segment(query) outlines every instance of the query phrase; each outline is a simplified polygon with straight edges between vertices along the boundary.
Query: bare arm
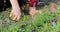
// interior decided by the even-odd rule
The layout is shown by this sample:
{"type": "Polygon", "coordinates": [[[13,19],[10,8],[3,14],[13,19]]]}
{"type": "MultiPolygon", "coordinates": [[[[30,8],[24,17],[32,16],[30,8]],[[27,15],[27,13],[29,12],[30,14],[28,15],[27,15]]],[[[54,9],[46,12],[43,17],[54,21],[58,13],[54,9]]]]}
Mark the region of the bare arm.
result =
{"type": "Polygon", "coordinates": [[[18,1],[16,0],[10,0],[10,2],[12,6],[12,10],[10,14],[10,17],[15,16],[11,19],[13,20],[16,20],[17,21],[21,18],[21,14],[20,9],[18,3],[18,1]]]}
{"type": "Polygon", "coordinates": [[[17,9],[15,8],[19,9],[19,6],[17,0],[10,0],[12,7],[12,9],[17,9]]]}

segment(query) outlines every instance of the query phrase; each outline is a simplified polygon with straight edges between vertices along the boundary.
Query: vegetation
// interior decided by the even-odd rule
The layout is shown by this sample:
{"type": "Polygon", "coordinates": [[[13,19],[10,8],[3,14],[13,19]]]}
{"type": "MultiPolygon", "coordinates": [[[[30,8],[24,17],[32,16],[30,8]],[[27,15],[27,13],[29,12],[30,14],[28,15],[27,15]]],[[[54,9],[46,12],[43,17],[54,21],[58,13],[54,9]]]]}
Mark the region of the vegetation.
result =
{"type": "Polygon", "coordinates": [[[44,9],[39,9],[38,15],[33,16],[25,15],[22,11],[22,18],[17,22],[10,19],[9,16],[11,9],[12,8],[7,8],[7,11],[0,12],[0,32],[60,32],[60,8],[57,8],[56,13],[50,13],[48,12],[44,9]],[[40,13],[39,14],[39,12],[40,12],[40,13]]]}
{"type": "MultiPolygon", "coordinates": [[[[0,31],[3,32],[57,32],[55,31],[60,32],[60,8],[58,8],[56,13],[55,14],[51,14],[47,12],[45,12],[36,16],[32,17],[28,15],[24,15],[26,14],[22,13],[23,16],[22,17],[18,22],[14,21],[13,21],[10,19],[9,19],[8,15],[9,17],[9,13],[10,11],[7,12],[7,11],[1,13],[0,16],[0,22],[2,22],[2,24],[0,23],[1,24],[0,27],[1,28],[0,31]],[[53,26],[52,22],[56,22],[53,26]],[[54,27],[54,25],[55,25],[55,26],[54,27]]],[[[8,8],[8,10],[9,10],[9,9],[8,8]]]]}

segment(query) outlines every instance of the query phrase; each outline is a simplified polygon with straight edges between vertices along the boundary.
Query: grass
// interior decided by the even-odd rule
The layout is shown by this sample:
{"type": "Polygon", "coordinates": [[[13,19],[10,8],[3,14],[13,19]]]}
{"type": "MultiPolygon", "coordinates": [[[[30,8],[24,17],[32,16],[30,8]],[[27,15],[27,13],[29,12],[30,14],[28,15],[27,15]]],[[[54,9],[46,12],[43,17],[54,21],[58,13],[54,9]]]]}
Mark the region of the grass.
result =
{"type": "MultiPolygon", "coordinates": [[[[0,15],[0,19],[1,21],[0,22],[2,22],[2,24],[0,23],[1,24],[0,27],[1,28],[0,31],[3,32],[57,32],[55,31],[60,32],[60,17],[59,19],[60,15],[60,8],[58,8],[56,13],[55,14],[51,14],[47,12],[45,12],[36,16],[32,17],[28,15],[23,14],[25,13],[22,14],[22,18],[17,22],[14,21],[9,18],[9,12],[11,11],[6,12],[2,12],[0,15]],[[54,25],[53,27],[52,22],[57,22],[56,23],[55,27],[54,25]],[[55,21],[55,20],[56,20],[57,21],[55,21]]],[[[12,9],[7,9],[10,10],[12,9]]]]}

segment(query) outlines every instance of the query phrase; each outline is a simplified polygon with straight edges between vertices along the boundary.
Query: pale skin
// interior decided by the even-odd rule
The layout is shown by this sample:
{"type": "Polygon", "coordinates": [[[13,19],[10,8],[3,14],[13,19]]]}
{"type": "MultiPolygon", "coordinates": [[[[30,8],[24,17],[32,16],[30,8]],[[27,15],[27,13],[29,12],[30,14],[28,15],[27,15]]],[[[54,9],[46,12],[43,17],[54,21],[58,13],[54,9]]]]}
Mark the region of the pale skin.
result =
{"type": "MultiPolygon", "coordinates": [[[[15,15],[13,19],[14,20],[18,21],[21,17],[21,11],[18,3],[17,0],[10,0],[12,6],[12,10],[10,14],[10,18],[11,17],[13,13],[15,15]]],[[[32,17],[35,13],[35,8],[34,7],[30,7],[29,10],[30,10],[29,13],[32,17]]]]}

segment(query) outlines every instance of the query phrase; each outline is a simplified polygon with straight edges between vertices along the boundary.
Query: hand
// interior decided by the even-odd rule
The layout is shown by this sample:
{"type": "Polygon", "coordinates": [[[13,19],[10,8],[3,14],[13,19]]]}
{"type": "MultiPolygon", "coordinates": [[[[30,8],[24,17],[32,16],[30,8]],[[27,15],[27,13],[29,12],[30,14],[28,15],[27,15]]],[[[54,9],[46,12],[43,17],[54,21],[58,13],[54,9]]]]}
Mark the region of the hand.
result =
{"type": "Polygon", "coordinates": [[[29,13],[32,17],[34,15],[36,11],[35,7],[30,7],[30,12],[29,13]]]}
{"type": "Polygon", "coordinates": [[[14,16],[13,17],[12,21],[13,20],[16,20],[17,21],[21,18],[21,14],[20,9],[12,9],[11,14],[10,12],[10,17],[14,16]]]}

